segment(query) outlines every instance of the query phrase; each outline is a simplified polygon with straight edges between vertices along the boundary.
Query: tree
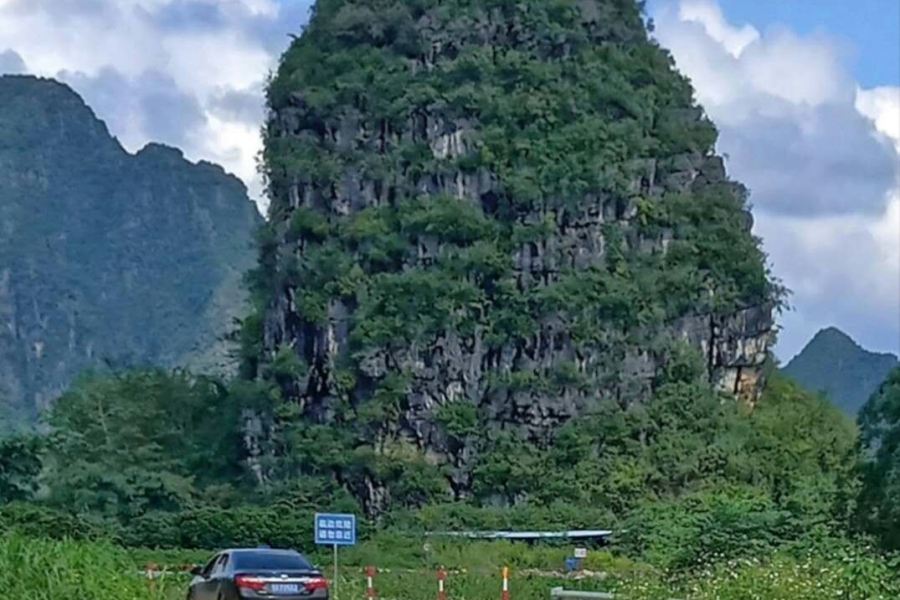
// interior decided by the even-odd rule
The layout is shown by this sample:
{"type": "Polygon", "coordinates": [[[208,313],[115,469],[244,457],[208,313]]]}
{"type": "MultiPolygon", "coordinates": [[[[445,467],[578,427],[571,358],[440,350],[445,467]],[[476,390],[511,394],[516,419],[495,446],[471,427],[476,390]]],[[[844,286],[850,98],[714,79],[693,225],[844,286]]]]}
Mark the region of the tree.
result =
{"type": "Polygon", "coordinates": [[[900,505],[897,501],[900,496],[900,368],[894,370],[876,393],[872,396],[864,407],[859,418],[861,433],[860,445],[862,450],[861,474],[863,479],[863,489],[860,497],[858,514],[861,526],[879,538],[885,547],[893,550],[900,549],[900,505]]]}
{"type": "Polygon", "coordinates": [[[204,489],[213,484],[239,481],[242,475],[241,460],[240,411],[221,382],[210,378],[154,370],[133,372],[114,377],[85,376],[56,402],[48,418],[52,431],[49,441],[47,482],[52,503],[80,512],[94,512],[110,517],[130,518],[153,510],[178,510],[201,496],[204,489]]]}
{"type": "Polygon", "coordinates": [[[38,479],[42,466],[41,456],[42,446],[40,438],[32,436],[18,436],[0,440],[0,503],[6,503],[31,499],[38,487],[38,479]]]}

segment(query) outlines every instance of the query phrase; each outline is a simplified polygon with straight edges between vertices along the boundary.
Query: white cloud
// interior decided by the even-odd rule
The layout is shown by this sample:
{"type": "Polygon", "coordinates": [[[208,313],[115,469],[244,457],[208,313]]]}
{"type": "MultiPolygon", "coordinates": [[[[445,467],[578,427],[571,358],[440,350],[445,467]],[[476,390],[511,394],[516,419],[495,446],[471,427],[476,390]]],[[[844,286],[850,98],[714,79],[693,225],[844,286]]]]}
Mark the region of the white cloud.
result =
{"type": "Polygon", "coordinates": [[[860,90],[842,63],[841,45],[822,34],[803,36],[782,27],[761,33],[753,27],[733,25],[714,0],[682,0],[677,8],[671,4],[654,16],[659,42],[671,50],[680,69],[693,80],[699,100],[721,131],[719,150],[729,156],[729,171],[751,189],[758,234],[762,235],[776,274],[793,290],[793,311],[783,318],[784,331],[777,352],[787,360],[821,327],[835,324],[872,348],[896,351],[900,330],[900,192],[897,188],[900,153],[900,89],[860,90]]]}
{"type": "Polygon", "coordinates": [[[21,57],[15,52],[11,50],[0,51],[0,73],[13,74],[21,74],[27,72],[27,67],[21,57]]]}
{"type": "Polygon", "coordinates": [[[822,216],[804,219],[757,213],[758,230],[765,236],[767,250],[771,253],[776,271],[795,292],[792,300],[795,310],[783,315],[784,343],[782,358],[787,360],[821,327],[834,324],[848,332],[868,347],[897,353],[900,273],[900,196],[893,193],[882,214],[875,218],[822,216]]]}
{"type": "Polygon", "coordinates": [[[900,152],[900,87],[881,87],[870,90],[857,89],[856,106],[860,113],[872,120],[880,133],[892,139],[900,152]]]}
{"type": "Polygon", "coordinates": [[[726,20],[720,8],[716,3],[703,0],[686,0],[679,6],[679,17],[682,22],[695,22],[701,24],[710,38],[721,44],[732,56],[739,57],[745,48],[760,38],[759,32],[749,24],[739,28],[732,27],[726,20]]]}
{"type": "Polygon", "coordinates": [[[205,96],[221,88],[243,90],[260,82],[274,65],[276,57],[271,56],[259,45],[250,43],[237,31],[217,31],[206,33],[184,33],[168,36],[162,42],[167,58],[166,72],[179,82],[183,88],[196,94],[205,96]]]}
{"type": "MultiPolygon", "coordinates": [[[[872,226],[872,235],[881,250],[880,261],[888,267],[885,273],[884,283],[889,288],[894,287],[892,294],[900,283],[900,174],[898,174],[897,186],[889,196],[888,205],[883,217],[872,226]]],[[[893,140],[900,162],[900,87],[883,87],[868,91],[860,90],[857,97],[857,108],[874,122],[878,132],[893,140]]],[[[895,312],[900,313],[900,305],[895,312]]]]}
{"type": "Polygon", "coordinates": [[[277,4],[270,0],[245,0],[244,4],[251,10],[253,14],[260,15],[264,15],[268,17],[276,17],[280,9],[277,4]]]}
{"type": "Polygon", "coordinates": [[[854,88],[841,63],[838,45],[824,36],[802,38],[785,28],[772,30],[764,36],[752,27],[735,28],[726,21],[717,3],[712,0],[683,0],[677,13],[667,6],[654,17],[657,27],[656,36],[665,48],[669,48],[676,58],[679,68],[691,78],[697,89],[698,99],[711,113],[724,106],[737,110],[717,111],[720,119],[738,119],[746,117],[746,100],[763,113],[781,113],[796,104],[818,106],[828,102],[849,101],[854,95],[854,88]]]}
{"type": "Polygon", "coordinates": [[[231,165],[235,173],[247,183],[251,197],[262,198],[263,194],[262,181],[257,175],[257,158],[262,149],[262,143],[259,124],[242,121],[222,119],[215,115],[210,115],[209,121],[209,135],[204,141],[204,150],[209,159],[219,164],[227,164],[231,165]]]}
{"type": "Polygon", "coordinates": [[[872,310],[880,317],[895,315],[900,308],[897,298],[900,275],[900,196],[892,192],[881,214],[874,218],[859,216],[820,216],[801,218],[758,212],[756,218],[760,229],[766,232],[767,249],[775,255],[775,266],[782,276],[790,277],[792,290],[802,298],[834,295],[827,304],[839,305],[848,301],[862,314],[872,310]],[[886,307],[894,307],[891,311],[881,311],[886,307]]]}
{"type": "Polygon", "coordinates": [[[837,47],[825,37],[801,38],[785,28],[773,32],[751,46],[742,54],[740,63],[754,90],[796,104],[805,104],[817,106],[830,102],[838,102],[852,98],[853,89],[840,61],[837,47]]]}
{"type": "MultiPolygon", "coordinates": [[[[265,208],[261,182],[256,169],[256,157],[261,147],[260,132],[263,115],[263,82],[290,40],[286,34],[301,28],[310,0],[290,0],[283,5],[275,0],[0,0],[0,68],[7,72],[20,71],[23,60],[29,73],[64,80],[82,95],[128,150],[135,152],[151,141],[180,146],[189,159],[215,161],[247,182],[252,196],[265,208]],[[222,97],[255,97],[259,109],[223,110],[222,97]]],[[[254,104],[244,99],[244,107],[254,104]]]]}

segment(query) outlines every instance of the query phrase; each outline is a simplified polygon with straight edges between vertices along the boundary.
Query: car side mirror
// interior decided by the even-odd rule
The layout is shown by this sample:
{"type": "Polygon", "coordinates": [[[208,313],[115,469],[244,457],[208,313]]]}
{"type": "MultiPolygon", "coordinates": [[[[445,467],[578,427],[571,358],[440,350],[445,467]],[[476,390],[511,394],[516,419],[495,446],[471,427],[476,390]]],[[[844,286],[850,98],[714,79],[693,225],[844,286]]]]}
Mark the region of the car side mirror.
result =
{"type": "Polygon", "coordinates": [[[202,576],[202,572],[203,570],[201,566],[195,566],[190,569],[190,574],[194,576],[202,576]]]}

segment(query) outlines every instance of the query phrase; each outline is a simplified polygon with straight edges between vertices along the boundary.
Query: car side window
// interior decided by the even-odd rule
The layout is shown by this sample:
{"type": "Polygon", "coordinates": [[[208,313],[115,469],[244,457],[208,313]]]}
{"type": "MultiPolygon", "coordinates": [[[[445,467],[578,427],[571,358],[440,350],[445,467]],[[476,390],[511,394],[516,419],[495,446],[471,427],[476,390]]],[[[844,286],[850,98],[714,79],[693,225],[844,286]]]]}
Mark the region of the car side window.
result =
{"type": "Polygon", "coordinates": [[[219,559],[214,568],[212,575],[216,577],[220,576],[225,573],[228,563],[229,558],[228,554],[223,554],[219,559]]]}
{"type": "Polygon", "coordinates": [[[217,555],[212,558],[206,565],[203,569],[201,573],[202,577],[206,578],[210,577],[215,566],[220,558],[221,557],[217,555]]]}

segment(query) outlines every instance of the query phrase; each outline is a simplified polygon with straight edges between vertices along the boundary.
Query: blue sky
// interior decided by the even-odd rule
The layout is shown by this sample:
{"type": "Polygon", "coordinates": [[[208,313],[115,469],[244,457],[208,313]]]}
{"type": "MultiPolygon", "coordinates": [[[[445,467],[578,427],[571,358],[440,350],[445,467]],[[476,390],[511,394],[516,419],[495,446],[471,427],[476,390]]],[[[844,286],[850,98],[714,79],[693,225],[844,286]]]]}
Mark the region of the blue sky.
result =
{"type": "Polygon", "coordinates": [[[723,10],[734,22],[748,22],[763,31],[773,26],[786,26],[801,34],[812,34],[820,31],[843,39],[848,45],[850,66],[857,79],[864,88],[900,84],[900,1],[896,0],[720,0],[723,10]]]}
{"type": "MultiPolygon", "coordinates": [[[[762,32],[773,28],[787,27],[800,34],[807,35],[823,33],[841,40],[847,45],[845,49],[847,64],[859,83],[866,88],[887,85],[900,85],[900,0],[720,0],[719,4],[731,22],[751,24],[762,32]]],[[[673,0],[651,0],[647,3],[648,11],[653,14],[665,6],[673,4],[673,0]]]]}
{"type": "MultiPolygon", "coordinates": [[[[694,82],[698,99],[720,129],[719,151],[726,156],[730,174],[750,188],[757,235],[762,236],[775,275],[793,290],[792,310],[782,316],[778,357],[787,361],[821,327],[838,326],[869,348],[900,353],[900,46],[900,0],[648,0],[648,13],[656,21],[656,39],[673,53],[677,66],[694,82]]],[[[308,16],[309,0],[0,0],[0,73],[29,73],[62,79],[81,94],[128,150],[136,151],[151,140],[181,147],[190,159],[215,161],[243,179],[263,210],[266,204],[255,160],[261,147],[259,132],[265,116],[263,93],[266,77],[289,42],[289,33],[299,33],[308,16]]]]}
{"type": "Polygon", "coordinates": [[[727,156],[730,174],[750,187],[757,234],[762,237],[775,274],[792,290],[791,307],[780,319],[782,330],[776,353],[783,361],[791,358],[818,329],[835,324],[870,349],[897,353],[900,348],[900,99],[900,4],[895,0],[781,0],[653,0],[647,7],[657,26],[655,36],[673,55],[679,68],[692,79],[699,100],[720,130],[719,151],[727,156]]]}

